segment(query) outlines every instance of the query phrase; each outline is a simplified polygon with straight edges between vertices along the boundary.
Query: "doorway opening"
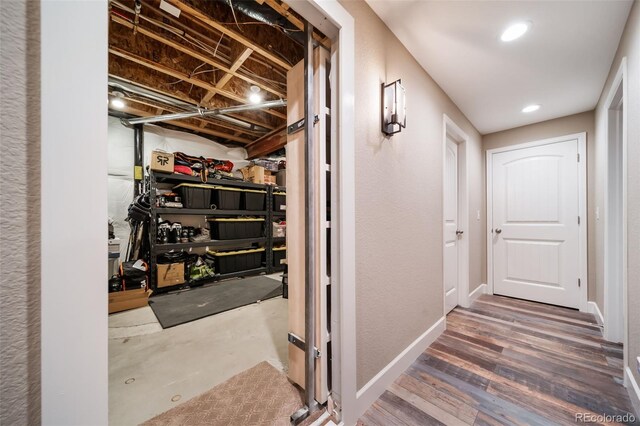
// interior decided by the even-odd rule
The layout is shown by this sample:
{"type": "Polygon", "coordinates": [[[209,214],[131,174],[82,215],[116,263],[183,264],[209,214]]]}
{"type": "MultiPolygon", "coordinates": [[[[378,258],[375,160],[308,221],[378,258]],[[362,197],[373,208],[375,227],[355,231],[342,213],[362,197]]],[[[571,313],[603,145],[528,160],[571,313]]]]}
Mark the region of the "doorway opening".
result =
{"type": "Polygon", "coordinates": [[[458,305],[469,307],[469,253],[468,232],[465,234],[469,227],[467,164],[467,152],[468,136],[444,113],[443,118],[443,234],[444,301],[445,315],[458,305]]]}
{"type": "Polygon", "coordinates": [[[626,122],[626,59],[624,57],[611,89],[607,98],[606,106],[607,110],[607,142],[605,199],[604,256],[604,335],[607,340],[625,343],[627,308],[625,297],[626,293],[627,280],[626,267],[627,263],[626,216],[626,147],[627,143],[626,122]]]}
{"type": "MultiPolygon", "coordinates": [[[[254,392],[288,396],[275,402],[283,410],[263,410],[278,416],[303,408],[296,420],[330,401],[331,346],[329,322],[331,272],[332,206],[334,124],[331,119],[331,40],[286,4],[275,0],[264,4],[172,1],[172,6],[111,0],[109,10],[109,145],[110,151],[109,208],[114,227],[113,254],[123,259],[110,280],[110,421],[119,424],[138,423],[157,415],[156,421],[163,422],[175,415],[168,409],[191,398],[208,400],[231,387],[236,394],[235,405],[262,399],[254,392]],[[268,389],[232,385],[241,376],[269,377],[268,389]],[[311,336],[308,351],[305,335],[311,336]]],[[[236,407],[218,407],[215,421],[224,424],[242,419],[227,418],[236,407]]],[[[201,414],[193,412],[181,419],[187,422],[201,414]]],[[[281,421],[280,417],[262,419],[268,423],[281,421]]]]}

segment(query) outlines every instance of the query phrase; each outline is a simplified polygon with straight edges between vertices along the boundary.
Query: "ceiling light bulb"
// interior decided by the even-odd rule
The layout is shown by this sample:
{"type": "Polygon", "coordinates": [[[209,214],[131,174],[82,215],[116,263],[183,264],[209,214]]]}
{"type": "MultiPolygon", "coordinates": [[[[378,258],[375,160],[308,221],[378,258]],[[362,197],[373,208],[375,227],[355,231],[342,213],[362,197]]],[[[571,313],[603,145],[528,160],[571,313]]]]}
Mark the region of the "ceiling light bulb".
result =
{"type": "Polygon", "coordinates": [[[125,104],[123,100],[119,98],[115,98],[111,100],[111,106],[117,109],[121,109],[125,107],[125,104]]]}
{"type": "Polygon", "coordinates": [[[505,42],[509,42],[517,39],[524,35],[528,31],[530,24],[526,22],[519,22],[510,26],[503,32],[501,36],[501,40],[505,42]]]}
{"type": "Polygon", "coordinates": [[[260,103],[262,99],[260,95],[256,93],[251,93],[249,97],[249,101],[254,104],[256,104],[260,103]]]}
{"type": "Polygon", "coordinates": [[[523,108],[522,111],[524,113],[528,113],[536,111],[539,109],[540,109],[540,105],[536,104],[531,104],[533,105],[529,105],[523,108]]]}
{"type": "Polygon", "coordinates": [[[255,93],[259,93],[260,89],[258,86],[254,85],[250,86],[250,88],[251,92],[255,93]]]}

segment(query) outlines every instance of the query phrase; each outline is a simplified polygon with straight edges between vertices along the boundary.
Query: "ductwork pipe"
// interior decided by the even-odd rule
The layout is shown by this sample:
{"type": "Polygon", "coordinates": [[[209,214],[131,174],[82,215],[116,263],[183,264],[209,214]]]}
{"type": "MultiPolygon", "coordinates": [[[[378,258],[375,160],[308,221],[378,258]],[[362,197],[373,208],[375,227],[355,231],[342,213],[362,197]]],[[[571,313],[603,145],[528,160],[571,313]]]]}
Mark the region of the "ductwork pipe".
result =
{"type": "Polygon", "coordinates": [[[287,105],[287,100],[277,100],[256,104],[245,105],[209,110],[199,109],[198,111],[159,115],[157,116],[145,117],[130,119],[121,119],[121,122],[126,125],[146,124],[197,117],[210,117],[230,113],[262,109],[274,107],[282,107],[287,105]]]}

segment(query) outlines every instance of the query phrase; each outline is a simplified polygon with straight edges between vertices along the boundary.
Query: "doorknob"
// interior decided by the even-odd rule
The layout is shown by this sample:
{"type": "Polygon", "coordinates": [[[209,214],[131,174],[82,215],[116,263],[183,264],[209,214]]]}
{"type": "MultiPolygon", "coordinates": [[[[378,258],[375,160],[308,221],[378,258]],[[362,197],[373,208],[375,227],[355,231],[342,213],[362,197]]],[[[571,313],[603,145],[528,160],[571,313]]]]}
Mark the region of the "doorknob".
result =
{"type": "Polygon", "coordinates": [[[494,230],[496,231],[495,232],[498,234],[499,234],[503,231],[499,228],[498,228],[494,230]]]}
{"type": "Polygon", "coordinates": [[[464,232],[460,230],[456,230],[456,235],[462,235],[463,233],[464,232]]]}

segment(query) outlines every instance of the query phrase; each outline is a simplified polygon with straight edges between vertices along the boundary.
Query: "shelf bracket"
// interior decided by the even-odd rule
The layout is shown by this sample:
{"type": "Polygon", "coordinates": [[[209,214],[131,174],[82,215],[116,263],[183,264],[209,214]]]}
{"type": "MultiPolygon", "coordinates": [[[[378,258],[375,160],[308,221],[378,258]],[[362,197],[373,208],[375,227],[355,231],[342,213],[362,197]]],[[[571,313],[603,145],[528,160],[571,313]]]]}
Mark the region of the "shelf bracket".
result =
{"type": "Polygon", "coordinates": [[[290,136],[291,135],[300,131],[304,129],[305,127],[305,118],[303,118],[292,124],[287,127],[287,132],[290,136]]]}

